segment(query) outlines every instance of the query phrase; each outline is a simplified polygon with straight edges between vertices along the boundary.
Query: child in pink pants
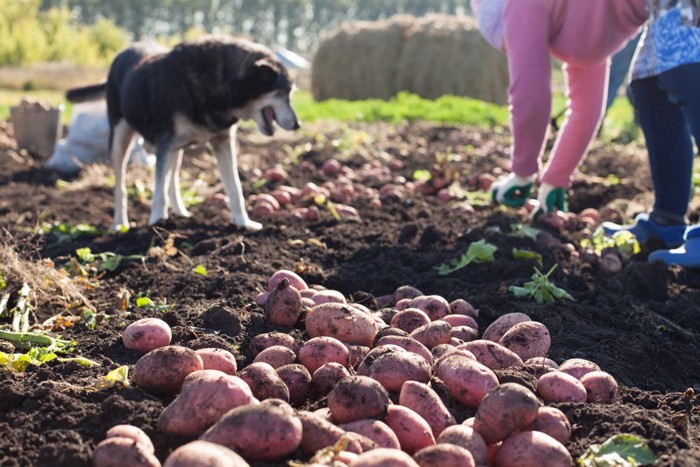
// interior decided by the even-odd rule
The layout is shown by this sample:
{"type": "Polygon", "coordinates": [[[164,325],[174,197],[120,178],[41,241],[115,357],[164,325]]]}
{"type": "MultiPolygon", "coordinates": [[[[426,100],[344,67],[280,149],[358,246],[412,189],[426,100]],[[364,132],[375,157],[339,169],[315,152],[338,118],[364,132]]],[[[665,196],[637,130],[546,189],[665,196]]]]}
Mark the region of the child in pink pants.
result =
{"type": "Polygon", "coordinates": [[[551,60],[553,56],[562,62],[566,85],[567,108],[566,117],[540,179],[537,214],[566,209],[566,190],[570,185],[573,174],[583,159],[603,117],[606,98],[610,56],[625,45],[647,19],[646,0],[471,0],[482,32],[492,45],[505,50],[508,60],[510,81],[509,92],[512,137],[511,154],[511,173],[495,182],[492,188],[493,199],[497,202],[516,207],[524,204],[540,172],[540,157],[543,152],[551,115],[551,60]]]}

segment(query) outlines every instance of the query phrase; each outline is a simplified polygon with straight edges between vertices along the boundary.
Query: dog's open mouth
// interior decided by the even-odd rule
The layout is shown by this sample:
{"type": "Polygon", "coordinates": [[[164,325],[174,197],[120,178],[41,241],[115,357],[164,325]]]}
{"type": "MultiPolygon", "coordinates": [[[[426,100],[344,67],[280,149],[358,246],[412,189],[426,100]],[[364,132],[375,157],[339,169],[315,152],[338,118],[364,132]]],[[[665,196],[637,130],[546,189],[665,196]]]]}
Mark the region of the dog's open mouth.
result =
{"type": "Polygon", "coordinates": [[[274,108],[271,106],[267,106],[262,109],[262,114],[264,122],[265,128],[266,133],[270,136],[274,134],[275,129],[274,128],[274,123],[276,120],[276,114],[274,108]]]}

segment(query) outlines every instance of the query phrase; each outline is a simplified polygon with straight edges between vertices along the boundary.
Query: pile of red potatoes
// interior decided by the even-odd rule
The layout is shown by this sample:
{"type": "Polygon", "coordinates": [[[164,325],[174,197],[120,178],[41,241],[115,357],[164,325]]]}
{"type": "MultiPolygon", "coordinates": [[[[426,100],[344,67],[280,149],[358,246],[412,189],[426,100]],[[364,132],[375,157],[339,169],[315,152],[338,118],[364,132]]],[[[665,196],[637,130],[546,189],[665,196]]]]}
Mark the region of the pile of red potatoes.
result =
{"type": "MultiPolygon", "coordinates": [[[[617,382],[591,361],[573,358],[559,364],[547,358],[552,340],[546,327],[520,312],[503,315],[481,332],[477,324],[478,311],[462,298],[449,303],[441,296],[424,294],[410,285],[401,287],[392,295],[378,298],[379,310],[348,302],[340,292],[307,283],[293,271],[281,270],[271,276],[266,291],[256,298],[268,321],[282,330],[255,336],[249,344],[253,362],[239,370],[234,354],[224,349],[193,349],[172,345],[169,325],[156,318],[144,318],[129,325],[123,333],[124,346],[144,353],[130,372],[134,384],[151,394],[174,397],[159,417],[158,426],[163,433],[195,440],[175,449],[164,462],[163,466],[244,466],[250,463],[303,459],[310,465],[459,467],[480,466],[570,466],[574,462],[566,447],[572,428],[563,412],[547,404],[555,402],[610,403],[617,397],[617,382]],[[516,382],[501,383],[494,371],[521,366],[538,377],[536,392],[516,382]],[[470,409],[475,416],[458,421],[447,405],[455,403],[470,409]],[[304,325],[309,340],[300,343],[284,330],[304,325]],[[324,407],[313,411],[303,409],[311,399],[328,401],[324,407]]],[[[160,466],[148,436],[136,426],[119,425],[110,430],[93,453],[94,466],[160,466]]]]}

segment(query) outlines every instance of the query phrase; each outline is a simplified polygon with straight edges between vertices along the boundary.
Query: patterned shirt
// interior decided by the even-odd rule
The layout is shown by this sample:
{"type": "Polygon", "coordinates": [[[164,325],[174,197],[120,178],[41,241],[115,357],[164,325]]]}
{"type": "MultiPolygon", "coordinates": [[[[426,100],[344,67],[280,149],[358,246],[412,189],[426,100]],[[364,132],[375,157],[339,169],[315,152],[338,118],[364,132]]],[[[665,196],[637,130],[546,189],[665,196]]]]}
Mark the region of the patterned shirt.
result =
{"type": "Polygon", "coordinates": [[[649,17],[633,68],[632,79],[636,80],[655,76],[681,65],[700,62],[700,0],[648,0],[649,17]]]}

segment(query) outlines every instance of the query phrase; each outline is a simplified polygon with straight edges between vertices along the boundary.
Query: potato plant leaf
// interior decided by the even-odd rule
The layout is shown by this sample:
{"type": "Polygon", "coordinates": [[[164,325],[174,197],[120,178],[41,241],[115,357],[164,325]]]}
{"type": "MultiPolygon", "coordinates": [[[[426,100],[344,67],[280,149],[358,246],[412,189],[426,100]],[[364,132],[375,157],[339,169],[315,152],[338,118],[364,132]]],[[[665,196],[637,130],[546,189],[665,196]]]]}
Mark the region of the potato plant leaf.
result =
{"type": "Polygon", "coordinates": [[[102,377],[95,383],[94,388],[95,390],[100,391],[105,390],[120,385],[126,388],[130,387],[131,384],[128,378],[128,373],[129,369],[128,365],[123,365],[111,371],[106,375],[102,377]]]}
{"type": "Polygon", "coordinates": [[[512,233],[517,236],[526,237],[536,241],[538,236],[541,231],[538,229],[522,223],[512,224],[511,229],[512,233]]]}
{"type": "Polygon", "coordinates": [[[634,467],[653,464],[656,460],[656,456],[647,445],[644,440],[634,435],[628,434],[618,434],[613,436],[601,444],[593,444],[588,449],[577,461],[578,467],[634,467]]]}
{"type": "Polygon", "coordinates": [[[513,249],[513,259],[522,261],[531,260],[535,260],[540,267],[542,267],[543,261],[542,255],[536,252],[531,251],[527,250],[517,249],[513,249]]]}
{"type": "Polygon", "coordinates": [[[208,273],[206,269],[203,265],[199,264],[194,268],[194,271],[195,273],[203,276],[207,276],[208,274],[208,273]]]}
{"type": "Polygon", "coordinates": [[[641,250],[639,243],[634,235],[628,231],[621,231],[617,232],[611,236],[607,236],[600,227],[593,234],[590,239],[585,238],[580,241],[581,248],[592,248],[600,254],[604,249],[615,249],[622,255],[638,254],[641,250]]]}
{"type": "Polygon", "coordinates": [[[456,258],[454,258],[447,263],[443,263],[437,267],[439,275],[446,275],[463,268],[474,262],[478,263],[485,262],[494,262],[494,254],[497,250],[496,246],[486,242],[484,239],[471,243],[466,252],[456,258]]]}
{"type": "Polygon", "coordinates": [[[535,273],[531,276],[532,280],[524,283],[523,286],[510,286],[508,290],[517,297],[528,297],[533,298],[539,303],[550,303],[560,299],[574,300],[572,296],[565,290],[554,285],[548,278],[557,266],[555,265],[544,275],[539,269],[535,267],[535,273]]]}

